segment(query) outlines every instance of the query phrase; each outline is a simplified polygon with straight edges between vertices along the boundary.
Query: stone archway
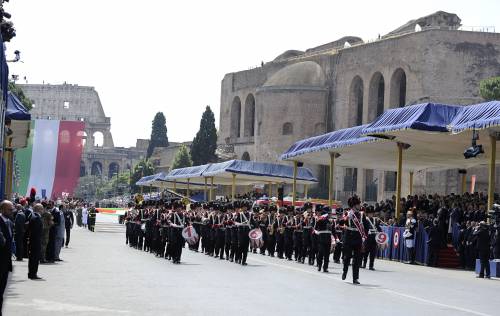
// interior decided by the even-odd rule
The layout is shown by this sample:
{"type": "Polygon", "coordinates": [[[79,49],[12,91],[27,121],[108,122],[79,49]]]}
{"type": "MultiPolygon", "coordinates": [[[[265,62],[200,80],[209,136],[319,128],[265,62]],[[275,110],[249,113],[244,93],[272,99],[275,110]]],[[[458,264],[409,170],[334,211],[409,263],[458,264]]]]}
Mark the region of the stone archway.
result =
{"type": "Polygon", "coordinates": [[[91,175],[100,176],[102,176],[103,170],[102,163],[98,161],[94,161],[92,164],[91,169],[91,175]]]}
{"type": "Polygon", "coordinates": [[[372,121],[377,117],[384,112],[384,105],[385,81],[383,76],[380,72],[376,72],[372,77],[369,88],[369,92],[368,115],[369,113],[368,121],[372,121]]]}
{"type": "Polygon", "coordinates": [[[240,99],[237,95],[233,100],[231,107],[231,111],[230,115],[231,119],[230,126],[230,136],[235,138],[240,137],[241,123],[241,101],[240,99]]]}
{"type": "Polygon", "coordinates": [[[250,158],[250,156],[248,152],[244,152],[241,158],[241,160],[248,161],[252,160],[250,158]]]}
{"type": "Polygon", "coordinates": [[[405,71],[401,68],[396,69],[391,78],[390,89],[390,105],[392,108],[399,107],[404,107],[406,103],[406,92],[407,80],[405,71]]]}
{"type": "Polygon", "coordinates": [[[120,167],[118,163],[114,162],[113,162],[109,164],[108,171],[108,179],[112,179],[117,174],[120,172],[120,167]]]}
{"type": "Polygon", "coordinates": [[[253,137],[255,133],[255,99],[253,95],[254,94],[249,94],[246,99],[245,102],[244,126],[244,136],[247,137],[253,137]]]}
{"type": "Polygon", "coordinates": [[[360,76],[355,76],[351,83],[349,95],[349,126],[361,125],[363,121],[363,114],[364,92],[364,86],[363,81],[360,76]]]}

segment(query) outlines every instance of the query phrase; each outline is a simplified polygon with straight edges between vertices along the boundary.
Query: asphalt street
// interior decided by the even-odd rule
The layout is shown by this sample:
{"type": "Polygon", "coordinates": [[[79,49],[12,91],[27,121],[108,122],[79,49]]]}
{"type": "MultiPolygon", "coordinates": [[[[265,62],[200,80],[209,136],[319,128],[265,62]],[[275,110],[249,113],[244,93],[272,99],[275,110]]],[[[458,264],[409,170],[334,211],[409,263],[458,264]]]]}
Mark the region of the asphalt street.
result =
{"type": "Polygon", "coordinates": [[[213,258],[202,254],[184,250],[181,265],[173,265],[168,261],[126,246],[124,234],[114,233],[92,233],[84,229],[74,228],[70,248],[61,250],[62,263],[40,266],[39,274],[45,281],[31,281],[27,279],[27,262],[16,262],[5,296],[4,315],[216,315],[340,315],[478,315],[500,315],[500,279],[476,279],[472,272],[431,268],[378,260],[375,265],[376,271],[360,270],[360,286],[353,285],[351,274],[345,282],[341,280],[340,264],[333,264],[328,274],[319,272],[313,267],[256,254],[249,255],[248,266],[243,266],[213,258]]]}

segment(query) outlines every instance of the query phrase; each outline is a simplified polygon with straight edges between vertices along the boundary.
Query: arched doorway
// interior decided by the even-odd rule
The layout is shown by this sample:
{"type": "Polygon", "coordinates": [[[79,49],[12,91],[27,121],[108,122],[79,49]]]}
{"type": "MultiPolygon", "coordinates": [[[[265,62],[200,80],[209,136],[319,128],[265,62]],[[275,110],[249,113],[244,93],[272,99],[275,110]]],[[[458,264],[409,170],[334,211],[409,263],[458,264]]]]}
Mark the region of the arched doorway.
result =
{"type": "Polygon", "coordinates": [[[363,121],[363,98],[364,88],[363,81],[360,76],[355,76],[351,83],[349,97],[349,113],[351,113],[349,120],[349,126],[361,125],[363,121]]]}
{"type": "Polygon", "coordinates": [[[406,75],[403,69],[399,68],[393,73],[391,78],[390,89],[390,107],[404,107],[406,103],[406,86],[407,82],[406,75]]]}
{"type": "Polygon", "coordinates": [[[98,131],[96,132],[94,132],[93,136],[92,134],[93,139],[93,143],[94,147],[103,147],[104,141],[104,136],[102,132],[98,131]]]}
{"type": "Polygon", "coordinates": [[[241,160],[248,161],[250,161],[250,156],[248,152],[244,152],[241,158],[241,160]]]}
{"type": "Polygon", "coordinates": [[[246,99],[245,104],[244,128],[244,136],[247,137],[252,137],[254,136],[255,124],[255,99],[253,95],[254,94],[249,94],[246,99]]]}
{"type": "Polygon", "coordinates": [[[384,103],[385,83],[383,75],[379,72],[376,72],[372,77],[370,82],[369,95],[369,108],[368,113],[369,115],[368,120],[371,121],[377,117],[384,112],[384,103]]]}
{"type": "Polygon", "coordinates": [[[85,163],[82,161],[81,160],[80,167],[80,177],[83,177],[87,175],[85,163]]]}
{"type": "Polygon", "coordinates": [[[102,176],[102,165],[99,161],[95,161],[92,163],[91,170],[91,175],[100,176],[102,176]]]}
{"type": "Polygon", "coordinates": [[[119,167],[118,163],[114,162],[113,162],[111,163],[110,163],[108,171],[108,179],[111,179],[119,173],[119,167]]]}
{"type": "Polygon", "coordinates": [[[241,117],[241,101],[240,99],[237,95],[233,100],[231,107],[231,111],[230,136],[233,137],[240,137],[241,117]]]}

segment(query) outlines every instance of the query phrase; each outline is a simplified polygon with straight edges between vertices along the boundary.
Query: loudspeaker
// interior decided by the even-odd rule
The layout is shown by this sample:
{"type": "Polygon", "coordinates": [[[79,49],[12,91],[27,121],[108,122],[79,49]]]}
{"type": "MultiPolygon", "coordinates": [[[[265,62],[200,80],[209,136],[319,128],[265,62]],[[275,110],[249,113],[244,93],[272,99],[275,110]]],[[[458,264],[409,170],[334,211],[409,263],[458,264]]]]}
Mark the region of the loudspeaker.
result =
{"type": "Polygon", "coordinates": [[[299,167],[303,167],[304,163],[302,162],[297,162],[297,166],[299,167]]]}

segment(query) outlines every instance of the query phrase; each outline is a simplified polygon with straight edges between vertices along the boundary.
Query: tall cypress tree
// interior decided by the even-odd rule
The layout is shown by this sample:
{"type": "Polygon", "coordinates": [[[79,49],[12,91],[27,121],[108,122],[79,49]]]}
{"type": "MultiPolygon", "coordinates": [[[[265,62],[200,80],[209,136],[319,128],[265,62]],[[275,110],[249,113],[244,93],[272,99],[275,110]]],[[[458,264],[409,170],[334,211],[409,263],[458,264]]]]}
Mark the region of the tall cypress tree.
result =
{"type": "Polygon", "coordinates": [[[183,168],[192,166],[192,161],[188,151],[187,147],[183,145],[182,144],[179,150],[176,154],[174,158],[174,163],[173,161],[172,169],[183,168]]]}
{"type": "Polygon", "coordinates": [[[168,147],[169,145],[167,134],[166,120],[164,114],[161,112],[157,112],[152,123],[152,129],[150,141],[147,152],[147,158],[150,158],[153,153],[155,147],[168,147]]]}
{"type": "Polygon", "coordinates": [[[200,165],[205,164],[211,162],[216,162],[217,158],[215,153],[217,146],[217,131],[215,125],[215,121],[214,114],[208,105],[206,109],[202,116],[200,123],[200,128],[195,137],[192,144],[191,149],[191,157],[194,165],[200,165]]]}

